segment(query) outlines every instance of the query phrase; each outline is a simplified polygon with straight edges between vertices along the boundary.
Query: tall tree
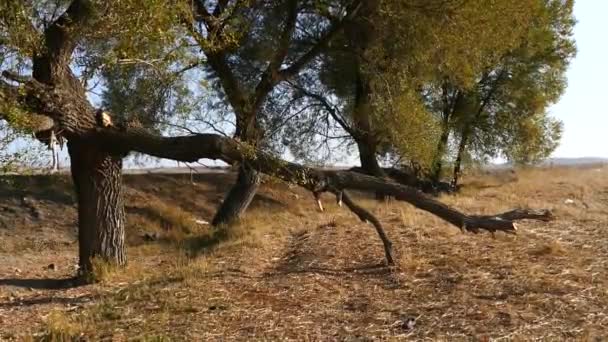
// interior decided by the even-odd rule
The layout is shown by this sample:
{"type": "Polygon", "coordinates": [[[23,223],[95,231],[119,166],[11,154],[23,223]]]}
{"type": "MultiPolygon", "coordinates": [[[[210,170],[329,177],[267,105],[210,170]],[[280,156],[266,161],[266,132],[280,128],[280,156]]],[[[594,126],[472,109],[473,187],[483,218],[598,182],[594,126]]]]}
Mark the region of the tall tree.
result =
{"type": "MultiPolygon", "coordinates": [[[[264,131],[261,126],[260,118],[262,109],[271,94],[279,84],[295,77],[312,61],[317,58],[324,48],[342,29],[346,22],[358,13],[361,1],[355,0],[335,9],[339,14],[335,21],[318,20],[311,33],[304,25],[311,21],[310,17],[319,17],[319,8],[313,4],[294,0],[272,1],[218,1],[214,3],[197,0],[193,2],[192,11],[185,16],[186,25],[192,37],[204,53],[208,65],[220,83],[222,90],[236,117],[235,138],[254,146],[260,146],[264,136],[264,131]],[[294,41],[300,42],[296,47],[294,41]]],[[[228,224],[239,218],[247,208],[256,193],[260,180],[258,173],[246,165],[240,165],[236,183],[227,195],[212,221],[214,225],[228,224]]]]}
{"type": "Polygon", "coordinates": [[[462,161],[469,148],[481,157],[494,157],[502,155],[510,159],[531,161],[547,157],[555,148],[561,132],[561,124],[545,116],[548,106],[557,101],[565,89],[566,83],[565,72],[576,51],[572,35],[572,30],[575,23],[573,16],[573,1],[553,0],[542,0],[534,9],[534,17],[517,46],[505,52],[495,64],[490,66],[478,76],[479,80],[476,86],[468,90],[461,90],[469,105],[454,113],[459,142],[452,179],[452,184],[457,185],[461,171],[462,161]],[[529,159],[522,154],[526,143],[531,144],[527,150],[530,154],[529,159]]]}
{"type": "MultiPolygon", "coordinates": [[[[93,53],[90,43],[96,41],[104,41],[109,38],[118,45],[133,37],[136,31],[141,39],[145,30],[133,30],[124,35],[124,28],[112,20],[126,7],[133,6],[134,2],[109,2],[102,4],[87,0],[68,1],[31,1],[15,2],[7,1],[0,3],[0,33],[2,44],[10,53],[11,71],[31,72],[33,79],[51,89],[61,89],[63,96],[71,96],[75,111],[88,105],[86,84],[89,77],[90,65],[100,68],[109,60],[117,57],[93,53]],[[75,66],[79,74],[73,72],[75,66]]],[[[81,275],[88,275],[92,270],[92,259],[97,258],[119,265],[124,265],[126,261],[124,238],[125,217],[121,176],[123,153],[116,153],[85,137],[72,134],[61,127],[67,123],[33,112],[31,107],[25,108],[14,102],[14,98],[3,98],[1,105],[3,113],[17,113],[43,142],[49,132],[57,136],[67,138],[74,186],[78,202],[79,263],[81,275]]],[[[122,20],[132,20],[130,27],[134,27],[146,12],[138,11],[122,20]]],[[[77,114],[72,121],[89,120],[102,123],[100,110],[95,117],[82,118],[77,114]]],[[[149,49],[152,45],[148,38],[146,45],[149,49]]],[[[9,124],[16,122],[9,117],[9,124]]],[[[159,25],[151,25],[155,31],[159,25]]],[[[20,79],[12,77],[13,82],[20,79]]],[[[155,5],[151,1],[148,6],[155,5]]]]}

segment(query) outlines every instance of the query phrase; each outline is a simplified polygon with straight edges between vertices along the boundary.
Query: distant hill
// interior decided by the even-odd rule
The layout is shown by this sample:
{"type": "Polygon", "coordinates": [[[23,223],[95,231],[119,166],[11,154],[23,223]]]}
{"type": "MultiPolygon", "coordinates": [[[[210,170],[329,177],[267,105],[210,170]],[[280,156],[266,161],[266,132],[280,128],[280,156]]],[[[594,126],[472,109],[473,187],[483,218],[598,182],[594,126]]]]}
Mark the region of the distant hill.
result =
{"type": "MultiPolygon", "coordinates": [[[[569,166],[584,166],[589,165],[608,164],[608,158],[592,157],[581,157],[579,158],[552,158],[548,159],[540,164],[540,166],[562,166],[566,167],[569,166]]],[[[488,169],[506,169],[511,168],[514,166],[510,163],[498,163],[485,166],[488,169]]]]}
{"type": "Polygon", "coordinates": [[[586,165],[595,164],[604,164],[604,163],[608,164],[608,158],[590,157],[582,157],[580,158],[553,158],[549,159],[543,163],[543,165],[566,166],[586,165]]]}

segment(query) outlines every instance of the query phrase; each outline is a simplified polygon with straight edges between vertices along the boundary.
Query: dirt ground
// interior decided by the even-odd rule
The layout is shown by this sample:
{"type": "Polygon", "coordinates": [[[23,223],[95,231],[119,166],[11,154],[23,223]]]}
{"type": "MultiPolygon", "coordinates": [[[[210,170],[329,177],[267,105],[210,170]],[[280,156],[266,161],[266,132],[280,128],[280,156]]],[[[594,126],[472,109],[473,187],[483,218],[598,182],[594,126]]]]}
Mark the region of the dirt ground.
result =
{"type": "Polygon", "coordinates": [[[285,184],[267,179],[246,217],[222,240],[202,220],[208,221],[234,178],[226,174],[201,174],[191,184],[189,175],[157,174],[125,176],[128,220],[127,233],[129,265],[124,269],[114,269],[98,264],[99,284],[75,287],[68,279],[75,273],[77,251],[74,201],[68,176],[6,176],[0,179],[0,340],[140,340],[144,341],[269,340],[334,340],[357,341],[386,340],[563,340],[602,341],[608,338],[608,168],[592,167],[523,170],[518,172],[469,175],[460,194],[440,199],[469,213],[490,214],[519,207],[550,208],[558,218],[551,222],[521,222],[518,235],[465,234],[432,216],[401,202],[378,202],[358,194],[357,199],[380,218],[395,246],[398,266],[385,268],[381,243],[372,228],[327,197],[325,201],[326,212],[319,212],[310,194],[285,184]]]}

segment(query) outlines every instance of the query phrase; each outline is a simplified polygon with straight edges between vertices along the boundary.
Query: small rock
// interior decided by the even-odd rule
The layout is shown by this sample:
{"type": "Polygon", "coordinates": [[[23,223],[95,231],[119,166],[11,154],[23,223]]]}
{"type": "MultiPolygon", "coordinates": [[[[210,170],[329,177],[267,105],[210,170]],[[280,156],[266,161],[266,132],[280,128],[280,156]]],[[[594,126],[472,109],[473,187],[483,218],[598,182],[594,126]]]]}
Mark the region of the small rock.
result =
{"type": "Polygon", "coordinates": [[[411,317],[406,319],[402,327],[403,327],[404,330],[413,330],[415,327],[416,323],[416,319],[411,317]]]}
{"type": "Polygon", "coordinates": [[[144,233],[142,237],[144,241],[156,241],[158,238],[158,234],[156,233],[144,233]]]}
{"type": "Polygon", "coordinates": [[[46,269],[54,271],[56,270],[56,265],[53,263],[49,264],[46,268],[46,269]]]}
{"type": "Polygon", "coordinates": [[[200,219],[196,219],[195,222],[196,223],[200,225],[209,225],[209,222],[205,220],[200,219]]]}
{"type": "Polygon", "coordinates": [[[571,199],[566,199],[564,202],[564,204],[571,205],[575,203],[575,201],[571,199]]]}
{"type": "Polygon", "coordinates": [[[392,325],[393,327],[397,327],[402,329],[406,331],[410,331],[414,329],[416,324],[416,319],[418,318],[411,317],[407,317],[400,320],[395,321],[392,325]]]}

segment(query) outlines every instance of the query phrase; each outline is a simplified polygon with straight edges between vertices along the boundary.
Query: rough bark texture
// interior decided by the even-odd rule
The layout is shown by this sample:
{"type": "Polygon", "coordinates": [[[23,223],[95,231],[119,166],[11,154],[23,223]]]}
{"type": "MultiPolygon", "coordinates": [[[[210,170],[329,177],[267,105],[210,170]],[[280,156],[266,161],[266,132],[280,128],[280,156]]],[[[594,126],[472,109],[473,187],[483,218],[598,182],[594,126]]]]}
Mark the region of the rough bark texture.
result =
{"type": "Polygon", "coordinates": [[[78,201],[79,263],[81,274],[86,275],[92,271],[92,258],[99,258],[116,265],[125,265],[126,259],[124,241],[125,229],[125,219],[124,204],[121,175],[122,165],[122,156],[114,156],[99,150],[90,144],[76,143],[72,141],[67,144],[70,156],[72,176],[78,201]]]}
{"type": "MultiPolygon", "coordinates": [[[[79,261],[81,275],[87,275],[91,270],[91,259],[97,257],[118,265],[125,264],[124,228],[125,220],[121,179],[122,154],[111,156],[108,151],[98,149],[96,143],[84,141],[79,137],[62,130],[66,123],[63,119],[71,120],[71,124],[80,125],[83,121],[86,127],[95,121],[95,117],[90,115],[90,105],[86,98],[85,90],[70,68],[72,54],[78,43],[81,28],[87,25],[93,14],[93,3],[87,0],[73,0],[64,13],[44,30],[44,46],[34,53],[32,76],[45,89],[61,89],[61,97],[71,108],[71,115],[50,117],[54,120],[51,130],[60,139],[64,136],[69,139],[69,150],[73,180],[78,200],[79,261]]],[[[26,95],[26,102],[34,101],[38,107],[47,100],[26,95]]]]}

